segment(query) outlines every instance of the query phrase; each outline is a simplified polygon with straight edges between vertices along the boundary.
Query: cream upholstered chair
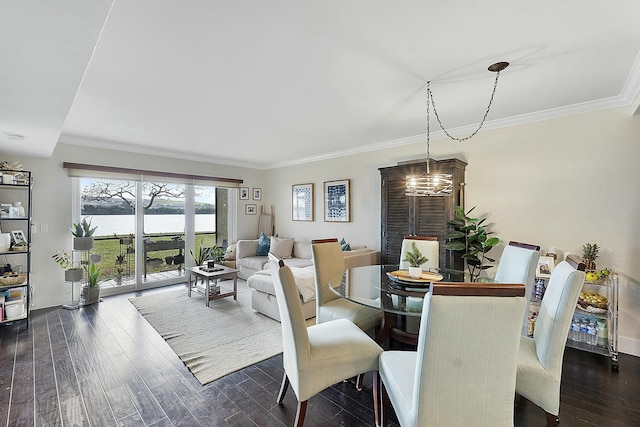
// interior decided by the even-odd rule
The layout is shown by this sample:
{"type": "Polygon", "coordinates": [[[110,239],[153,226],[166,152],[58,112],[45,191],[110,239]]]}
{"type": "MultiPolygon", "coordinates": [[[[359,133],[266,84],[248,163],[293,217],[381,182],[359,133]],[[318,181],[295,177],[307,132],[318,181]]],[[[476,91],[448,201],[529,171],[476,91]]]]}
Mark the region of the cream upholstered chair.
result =
{"type": "MultiPolygon", "coordinates": [[[[329,279],[334,278],[340,278],[345,269],[345,264],[342,249],[337,238],[319,239],[312,240],[312,259],[315,271],[316,303],[316,325],[338,319],[346,319],[352,322],[365,332],[376,327],[381,323],[382,317],[381,311],[352,302],[340,297],[329,289],[329,279]]],[[[362,390],[363,375],[359,375],[356,380],[356,390],[362,390]]]]}
{"type": "Polygon", "coordinates": [[[429,260],[421,265],[422,270],[428,270],[431,268],[439,268],[439,244],[436,237],[422,236],[405,236],[402,243],[399,265],[399,269],[408,269],[409,265],[408,262],[404,261],[407,252],[412,251],[412,243],[415,242],[417,247],[424,256],[429,260]]]}
{"type": "Polygon", "coordinates": [[[564,261],[558,264],[553,271],[542,300],[535,327],[533,338],[521,337],[518,359],[518,366],[516,386],[516,392],[542,408],[546,413],[548,426],[556,426],[559,422],[560,389],[562,364],[568,332],[576,305],[585,278],[584,264],[570,257],[568,261],[564,261]]]}
{"type": "Polygon", "coordinates": [[[381,310],[372,309],[341,298],[329,288],[329,279],[334,278],[340,278],[345,269],[345,265],[341,247],[337,239],[324,239],[322,240],[312,240],[312,259],[315,271],[316,299],[316,323],[318,324],[337,319],[346,319],[352,321],[365,332],[381,324],[381,310]]]}
{"type": "Polygon", "coordinates": [[[540,246],[512,241],[510,241],[503,252],[499,262],[495,278],[495,282],[510,283],[524,283],[526,287],[527,305],[524,316],[522,330],[522,335],[527,335],[528,329],[528,323],[529,301],[533,289],[537,264],[540,257],[540,246]]]}
{"type": "Polygon", "coordinates": [[[401,427],[450,426],[513,426],[515,386],[518,348],[520,336],[520,321],[525,308],[525,286],[521,284],[471,283],[443,283],[433,283],[431,292],[424,299],[417,351],[386,351],[380,355],[379,378],[375,376],[374,391],[382,396],[380,420],[385,427],[387,402],[390,398],[401,427]]]}
{"type": "MultiPolygon", "coordinates": [[[[311,326],[307,329],[295,280],[290,268],[280,261],[278,266],[271,264],[271,270],[280,314],[283,339],[283,357],[285,374],[276,403],[281,404],[288,387],[292,387],[298,399],[295,426],[303,425],[308,399],[324,389],[338,382],[378,368],[378,358],[382,350],[368,335],[348,320],[341,319],[311,326]]],[[[377,407],[373,407],[377,414],[377,407]]]]}

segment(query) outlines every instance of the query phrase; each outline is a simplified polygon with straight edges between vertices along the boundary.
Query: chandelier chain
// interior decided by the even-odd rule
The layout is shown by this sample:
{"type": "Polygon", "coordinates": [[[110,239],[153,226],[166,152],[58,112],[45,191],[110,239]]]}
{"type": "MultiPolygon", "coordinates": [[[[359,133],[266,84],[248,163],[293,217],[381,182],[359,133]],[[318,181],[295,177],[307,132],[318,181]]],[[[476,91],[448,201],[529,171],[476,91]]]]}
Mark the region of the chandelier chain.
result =
{"type": "MultiPolygon", "coordinates": [[[[433,104],[433,110],[439,125],[447,137],[455,141],[462,142],[470,139],[478,133],[483,126],[487,118],[493,101],[497,86],[500,73],[500,71],[497,71],[490,100],[481,122],[476,130],[466,137],[455,137],[450,134],[444,126],[438,114],[432,92],[429,87],[430,82],[427,82],[427,153],[429,152],[429,103],[433,104]]],[[[427,159],[430,157],[427,155],[427,159]]]]}

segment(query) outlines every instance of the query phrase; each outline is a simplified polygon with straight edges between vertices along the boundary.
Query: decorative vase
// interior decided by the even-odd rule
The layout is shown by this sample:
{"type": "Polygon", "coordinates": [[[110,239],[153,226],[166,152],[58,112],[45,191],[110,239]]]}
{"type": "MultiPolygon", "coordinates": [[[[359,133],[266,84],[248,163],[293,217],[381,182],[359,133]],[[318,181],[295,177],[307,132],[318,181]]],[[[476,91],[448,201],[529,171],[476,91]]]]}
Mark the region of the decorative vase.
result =
{"type": "Polygon", "coordinates": [[[77,282],[81,280],[82,280],[83,274],[83,269],[81,268],[72,268],[65,270],[65,281],[70,282],[77,282]]]}
{"type": "Polygon", "coordinates": [[[16,207],[18,210],[18,215],[21,219],[22,218],[26,216],[24,207],[22,206],[22,202],[13,202],[13,207],[16,207]]]}
{"type": "Polygon", "coordinates": [[[90,304],[95,303],[99,301],[99,297],[100,287],[98,286],[82,286],[82,292],[83,304],[90,304]]]}
{"type": "Polygon", "coordinates": [[[89,250],[93,249],[94,240],[93,236],[89,236],[87,237],[74,237],[73,242],[73,248],[76,250],[89,250]]]}
{"type": "Polygon", "coordinates": [[[409,267],[409,276],[412,278],[420,278],[422,274],[422,268],[420,267],[409,267]]]}
{"type": "Polygon", "coordinates": [[[4,252],[9,251],[11,244],[11,237],[10,233],[0,233],[0,252],[4,252]]]}

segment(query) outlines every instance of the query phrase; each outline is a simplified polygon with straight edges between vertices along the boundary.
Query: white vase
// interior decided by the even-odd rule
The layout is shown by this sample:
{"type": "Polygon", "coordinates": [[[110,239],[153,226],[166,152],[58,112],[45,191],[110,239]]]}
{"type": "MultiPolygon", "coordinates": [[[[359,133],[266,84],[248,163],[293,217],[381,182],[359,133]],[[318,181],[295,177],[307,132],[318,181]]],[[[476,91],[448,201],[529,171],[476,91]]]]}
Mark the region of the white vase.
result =
{"type": "Polygon", "coordinates": [[[13,202],[13,207],[19,208],[18,209],[18,215],[21,219],[22,218],[26,216],[24,207],[22,206],[22,202],[13,202]]]}
{"type": "Polygon", "coordinates": [[[10,233],[0,233],[0,252],[4,252],[9,251],[11,244],[11,237],[10,233]]]}
{"type": "Polygon", "coordinates": [[[409,276],[412,278],[420,278],[422,274],[422,270],[421,267],[409,267],[409,276]]]}

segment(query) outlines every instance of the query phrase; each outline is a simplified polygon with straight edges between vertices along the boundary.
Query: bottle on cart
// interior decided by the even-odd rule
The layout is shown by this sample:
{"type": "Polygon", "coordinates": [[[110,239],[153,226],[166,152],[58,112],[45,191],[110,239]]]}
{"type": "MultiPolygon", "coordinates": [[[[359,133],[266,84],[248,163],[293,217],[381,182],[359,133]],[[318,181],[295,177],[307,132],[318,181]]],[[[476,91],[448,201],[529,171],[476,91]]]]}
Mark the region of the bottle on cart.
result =
{"type": "Polygon", "coordinates": [[[607,321],[604,319],[597,319],[597,345],[601,347],[608,347],[608,334],[607,321]]]}
{"type": "Polygon", "coordinates": [[[590,321],[587,328],[587,344],[595,346],[597,343],[597,331],[595,323],[592,321],[590,321]]]}
{"type": "Polygon", "coordinates": [[[571,328],[569,331],[569,339],[572,341],[580,341],[580,322],[577,317],[574,317],[572,322],[571,323],[571,328]]]}
{"type": "Polygon", "coordinates": [[[587,338],[588,322],[586,317],[583,317],[580,322],[580,337],[579,341],[582,342],[587,342],[587,338]]]}

